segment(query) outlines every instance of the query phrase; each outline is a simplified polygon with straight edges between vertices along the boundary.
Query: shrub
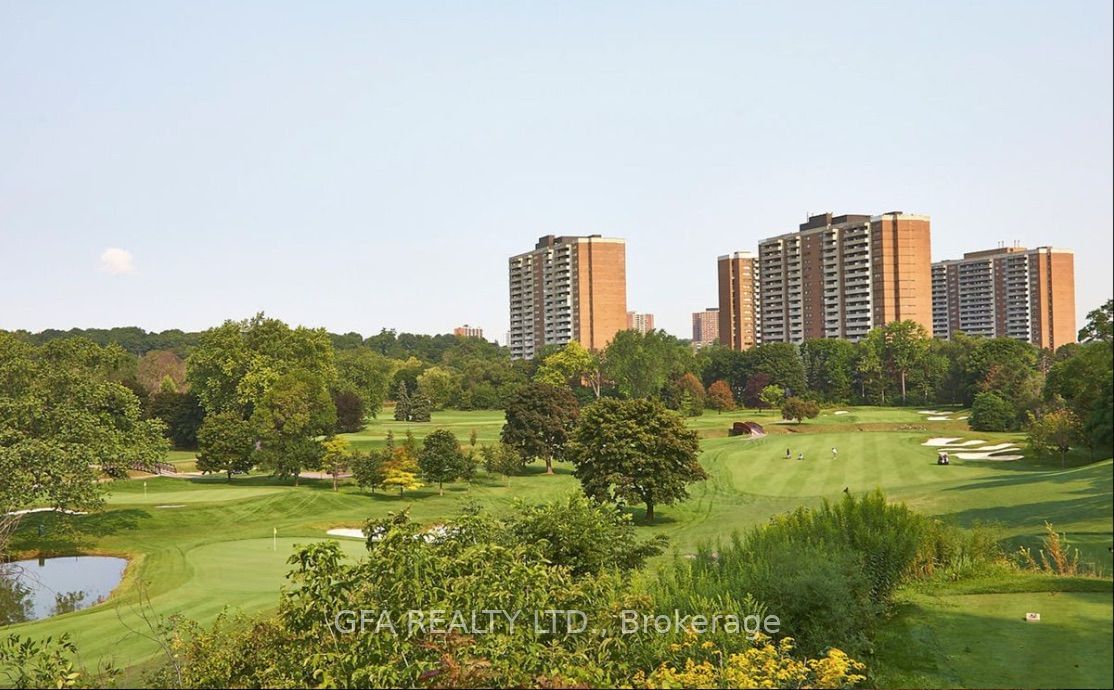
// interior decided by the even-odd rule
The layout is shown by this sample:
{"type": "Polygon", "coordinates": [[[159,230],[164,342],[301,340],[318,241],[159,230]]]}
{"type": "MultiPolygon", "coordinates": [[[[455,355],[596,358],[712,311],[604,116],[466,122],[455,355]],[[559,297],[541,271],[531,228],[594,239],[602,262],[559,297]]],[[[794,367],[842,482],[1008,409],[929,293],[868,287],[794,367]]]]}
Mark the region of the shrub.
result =
{"type": "Polygon", "coordinates": [[[975,396],[970,415],[969,424],[972,429],[980,431],[1011,431],[1017,429],[1018,410],[1009,401],[992,392],[983,392],[975,396]]]}

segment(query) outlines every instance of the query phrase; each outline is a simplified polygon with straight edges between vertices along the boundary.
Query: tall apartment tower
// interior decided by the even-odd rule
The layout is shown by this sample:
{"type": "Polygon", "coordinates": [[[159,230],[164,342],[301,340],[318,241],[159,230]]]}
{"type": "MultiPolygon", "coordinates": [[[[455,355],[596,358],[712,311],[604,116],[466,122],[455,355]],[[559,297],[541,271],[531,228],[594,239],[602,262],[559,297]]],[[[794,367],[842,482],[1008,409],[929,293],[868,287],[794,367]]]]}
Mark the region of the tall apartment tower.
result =
{"type": "Polygon", "coordinates": [[[637,331],[643,335],[655,328],[654,321],[654,315],[649,313],[643,313],[632,311],[627,312],[627,329],[637,331]]]}
{"type": "Polygon", "coordinates": [[[693,312],[692,317],[692,342],[694,346],[699,347],[719,341],[719,308],[709,308],[701,312],[693,312]]]}
{"type": "Polygon", "coordinates": [[[801,342],[808,339],[831,338],[859,340],[875,327],[902,320],[913,320],[932,333],[932,280],[930,246],[930,219],[926,216],[892,212],[874,216],[850,214],[834,216],[830,213],[812,216],[796,232],[766,239],[759,244],[758,263],[760,330],[760,342],[801,342]]]}
{"type": "Polygon", "coordinates": [[[743,350],[753,347],[760,342],[759,334],[760,320],[758,307],[759,285],[756,254],[750,252],[737,252],[718,257],[718,290],[719,298],[718,321],[718,338],[720,343],[732,349],[743,350]]]}
{"type": "Polygon", "coordinates": [[[943,261],[932,264],[933,289],[933,331],[937,338],[949,338],[959,332],[972,336],[1007,337],[1030,342],[1042,348],[1053,349],[1076,340],[1073,252],[1046,246],[1032,249],[1014,246],[966,253],[962,259],[943,261]]]}
{"type": "Polygon", "coordinates": [[[531,359],[543,346],[552,344],[563,345],[575,339],[588,349],[598,350],[604,348],[615,334],[627,327],[625,240],[598,236],[550,236],[541,237],[533,250],[509,258],[510,328],[507,341],[513,359],[531,359]]]}

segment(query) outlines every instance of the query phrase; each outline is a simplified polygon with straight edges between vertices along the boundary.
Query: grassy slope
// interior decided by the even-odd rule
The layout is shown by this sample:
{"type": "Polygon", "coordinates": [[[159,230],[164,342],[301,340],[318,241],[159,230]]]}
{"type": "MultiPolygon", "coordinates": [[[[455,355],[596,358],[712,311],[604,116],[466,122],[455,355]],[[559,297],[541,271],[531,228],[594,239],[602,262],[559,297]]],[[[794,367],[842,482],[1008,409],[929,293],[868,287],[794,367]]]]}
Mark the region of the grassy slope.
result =
{"type": "MultiPolygon", "coordinates": [[[[762,521],[777,512],[839,496],[844,486],[859,492],[877,487],[925,512],[964,524],[993,520],[1002,524],[1006,536],[1020,543],[1035,543],[1046,518],[1085,547],[1086,558],[1108,565],[1111,534],[1111,460],[1089,466],[1076,456],[1063,471],[1054,460],[1027,460],[1011,463],[954,461],[949,468],[934,465],[935,450],[919,445],[930,436],[954,436],[991,441],[1018,440],[1016,435],[967,433],[963,422],[927,422],[915,410],[850,408],[848,415],[825,415],[799,426],[779,424],[772,413],[708,414],[691,422],[704,436],[702,461],[711,478],[693,488],[689,502],[661,509],[659,521],[645,531],[668,534],[680,550],[762,521]],[[760,440],[722,437],[731,421],[750,418],[765,425],[771,434],[760,440]],[[831,446],[839,448],[838,458],[831,459],[831,446]],[[790,447],[793,460],[784,460],[785,449],[790,447]]],[[[129,554],[134,558],[125,582],[107,604],[84,611],[15,628],[38,636],[71,632],[89,662],[114,653],[119,663],[131,664],[151,656],[153,645],[121,624],[137,625],[134,608],[142,588],[158,614],[178,613],[209,621],[226,602],[253,612],[273,606],[291,546],[295,543],[324,538],[328,527],[359,525],[366,517],[408,507],[417,519],[433,521],[455,513],[466,500],[477,500],[497,510],[507,509],[515,498],[544,500],[577,487],[568,467],[559,465],[557,477],[541,476],[539,467],[505,485],[501,478],[482,476],[471,486],[457,484],[440,497],[431,489],[396,495],[367,496],[348,484],[334,494],[325,482],[305,481],[299,489],[264,477],[239,478],[230,484],[218,477],[195,480],[156,478],[139,481],[115,483],[107,512],[75,520],[82,531],[71,537],[52,529],[45,541],[35,535],[36,520],[54,521],[54,516],[40,515],[28,520],[17,539],[16,548],[129,554]],[[270,550],[272,528],[280,534],[278,553],[270,550]]],[[[499,412],[436,412],[433,424],[415,425],[380,419],[350,438],[359,448],[380,445],[388,428],[401,438],[409,427],[419,438],[440,425],[452,429],[465,444],[473,428],[481,444],[496,440],[503,418],[499,412]]],[[[965,601],[923,599],[911,604],[931,613],[965,601]]],[[[974,607],[966,614],[994,626],[993,606],[974,607]]],[[[350,554],[361,550],[358,541],[345,541],[350,554]]],[[[953,676],[937,674],[937,682],[948,683],[953,676]]],[[[1092,602],[1084,596],[1080,608],[1089,610],[1092,602]]]]}

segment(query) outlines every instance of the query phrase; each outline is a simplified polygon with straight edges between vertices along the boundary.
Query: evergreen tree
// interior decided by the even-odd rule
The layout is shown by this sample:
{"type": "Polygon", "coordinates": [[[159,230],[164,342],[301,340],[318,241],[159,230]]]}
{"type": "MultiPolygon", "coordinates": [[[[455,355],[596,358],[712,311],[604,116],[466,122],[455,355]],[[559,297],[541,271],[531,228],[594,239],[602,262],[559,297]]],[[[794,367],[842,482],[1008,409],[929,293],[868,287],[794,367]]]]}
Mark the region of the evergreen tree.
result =
{"type": "Polygon", "coordinates": [[[415,422],[429,422],[431,418],[432,404],[430,400],[424,393],[419,390],[409,401],[410,411],[410,421],[415,422]]]}
{"type": "Polygon", "coordinates": [[[409,421],[411,413],[411,402],[405,382],[400,382],[398,388],[396,395],[396,402],[394,412],[394,419],[397,421],[409,421]]]}

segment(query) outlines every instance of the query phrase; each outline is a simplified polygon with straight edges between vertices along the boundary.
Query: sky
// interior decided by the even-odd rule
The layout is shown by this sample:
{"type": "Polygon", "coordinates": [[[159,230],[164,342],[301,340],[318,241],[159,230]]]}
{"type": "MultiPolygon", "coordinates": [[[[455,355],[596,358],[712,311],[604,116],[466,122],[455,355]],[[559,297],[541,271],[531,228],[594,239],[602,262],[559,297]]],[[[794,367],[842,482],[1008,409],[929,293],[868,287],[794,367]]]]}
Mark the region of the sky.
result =
{"type": "Polygon", "coordinates": [[[687,338],[693,312],[716,305],[716,256],[756,248],[759,239],[795,230],[809,213],[879,213],[896,210],[931,215],[934,261],[1005,243],[1074,249],[1079,319],[1112,294],[1112,120],[1112,19],[1110,2],[570,2],[101,2],[0,0],[0,329],[135,326],[198,330],[263,311],[288,322],[371,335],[383,328],[441,334],[467,322],[502,342],[507,326],[507,260],[547,234],[599,234],[627,239],[628,308],[655,314],[657,327],[687,338]]]}

